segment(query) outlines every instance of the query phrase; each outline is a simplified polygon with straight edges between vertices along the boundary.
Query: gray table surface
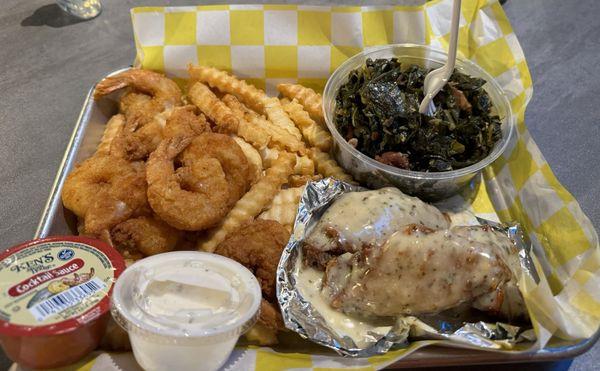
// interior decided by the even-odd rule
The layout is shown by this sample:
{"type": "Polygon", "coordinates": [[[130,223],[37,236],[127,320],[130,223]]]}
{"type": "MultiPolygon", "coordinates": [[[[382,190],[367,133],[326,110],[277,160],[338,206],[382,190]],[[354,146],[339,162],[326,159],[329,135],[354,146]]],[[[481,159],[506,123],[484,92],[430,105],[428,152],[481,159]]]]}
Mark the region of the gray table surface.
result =
{"type": "MultiPolygon", "coordinates": [[[[1,128],[0,143],[0,224],[1,248],[6,248],[32,237],[62,155],[88,89],[100,77],[133,61],[134,49],[128,8],[138,5],[183,5],[178,1],[131,1],[103,0],[104,11],[98,18],[82,23],[65,15],[49,0],[3,0],[0,12],[0,121],[1,128]]],[[[527,109],[526,120],[533,137],[559,179],[574,195],[596,227],[600,224],[599,188],[597,178],[600,173],[600,98],[600,40],[600,2],[593,0],[566,1],[556,0],[509,0],[504,7],[524,50],[534,80],[534,96],[527,109]]],[[[560,369],[583,370],[600,369],[600,342],[593,349],[572,361],[492,367],[506,369],[560,369]]],[[[5,368],[10,363],[0,354],[0,367],[5,368]]],[[[357,1],[339,1],[346,4],[361,4],[357,1]]],[[[329,2],[311,1],[316,4],[329,2]]]]}

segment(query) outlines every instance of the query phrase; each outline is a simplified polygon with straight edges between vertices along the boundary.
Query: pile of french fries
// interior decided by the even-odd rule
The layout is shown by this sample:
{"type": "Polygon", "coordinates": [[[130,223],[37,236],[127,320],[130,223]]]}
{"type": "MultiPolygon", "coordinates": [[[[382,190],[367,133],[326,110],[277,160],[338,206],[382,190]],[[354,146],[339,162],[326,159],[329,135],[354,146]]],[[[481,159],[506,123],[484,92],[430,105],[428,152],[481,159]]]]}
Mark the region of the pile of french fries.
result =
{"type": "MultiPolygon", "coordinates": [[[[187,99],[196,106],[214,123],[216,131],[234,136],[250,162],[256,170],[251,188],[235,205],[225,218],[198,241],[198,249],[211,252],[231,233],[247,222],[256,218],[275,220],[292,232],[299,203],[306,182],[326,177],[334,177],[344,181],[353,182],[352,177],[343,170],[331,156],[332,138],[324,123],[321,95],[309,88],[300,85],[280,84],[278,89],[283,98],[270,97],[263,91],[225,72],[212,67],[198,66],[189,66],[190,77],[187,99]]],[[[258,323],[245,335],[248,339],[263,345],[270,345],[277,342],[276,332],[258,323]]]]}
{"type": "Polygon", "coordinates": [[[199,250],[212,252],[225,237],[246,222],[255,218],[276,220],[291,231],[304,184],[308,181],[325,177],[333,177],[346,181],[352,181],[352,177],[341,168],[330,155],[332,138],[324,124],[321,95],[311,89],[300,85],[280,84],[278,90],[284,98],[270,97],[263,91],[225,72],[212,67],[189,66],[190,78],[187,99],[196,106],[213,122],[217,131],[236,136],[238,142],[249,160],[259,171],[250,190],[239,200],[218,226],[210,230],[198,243],[199,250]]]}

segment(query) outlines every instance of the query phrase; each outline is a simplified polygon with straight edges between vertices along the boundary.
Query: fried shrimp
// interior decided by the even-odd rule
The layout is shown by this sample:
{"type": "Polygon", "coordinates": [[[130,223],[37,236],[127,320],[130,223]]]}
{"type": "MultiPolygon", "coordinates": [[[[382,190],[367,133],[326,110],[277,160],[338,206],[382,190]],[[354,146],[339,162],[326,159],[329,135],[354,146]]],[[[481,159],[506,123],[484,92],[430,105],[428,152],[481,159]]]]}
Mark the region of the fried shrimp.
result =
{"type": "Polygon", "coordinates": [[[134,255],[137,251],[145,256],[149,256],[174,250],[182,236],[182,232],[172,227],[156,217],[150,216],[140,216],[140,217],[129,219],[113,227],[111,231],[111,240],[114,246],[120,251],[127,251],[134,255]]]}
{"type": "Polygon", "coordinates": [[[165,126],[162,131],[162,138],[188,137],[193,137],[201,134],[205,132],[210,132],[211,130],[206,118],[203,114],[196,115],[196,107],[192,105],[185,105],[187,106],[177,107],[172,110],[169,116],[166,120],[165,126]]]}
{"type": "Polygon", "coordinates": [[[242,151],[233,139],[225,135],[213,133],[205,133],[193,139],[178,137],[164,140],[150,156],[147,163],[148,200],[155,213],[166,222],[176,228],[190,231],[206,229],[215,225],[224,217],[234,204],[244,193],[249,185],[248,172],[248,163],[242,151]],[[183,152],[181,159],[183,166],[175,170],[175,158],[183,152]]]}
{"type": "Polygon", "coordinates": [[[63,203],[66,208],[72,211],[79,217],[84,219],[83,229],[86,234],[99,235],[106,232],[115,225],[129,218],[137,212],[147,207],[146,194],[146,186],[143,162],[131,163],[121,158],[114,156],[106,156],[96,155],[79,164],[68,176],[63,187],[62,196],[63,203]]]}
{"type": "Polygon", "coordinates": [[[182,104],[182,99],[181,91],[175,82],[161,74],[149,70],[131,69],[113,76],[107,77],[97,85],[94,94],[95,99],[126,87],[134,89],[121,98],[120,108],[126,119],[126,124],[120,146],[121,154],[131,160],[145,159],[147,155],[157,147],[162,138],[162,131],[167,116],[173,108],[182,104]]]}
{"type": "MultiPolygon", "coordinates": [[[[96,85],[94,93],[94,98],[96,99],[126,87],[130,87],[139,92],[147,94],[152,97],[152,102],[163,111],[182,104],[181,97],[181,91],[175,82],[162,74],[148,70],[144,70],[134,68],[106,78],[96,85]]],[[[142,99],[138,97],[135,99],[142,99]]]]}
{"type": "Polygon", "coordinates": [[[129,91],[122,96],[119,102],[119,110],[125,117],[127,122],[134,122],[140,127],[152,121],[156,115],[160,113],[164,110],[164,106],[154,101],[150,95],[133,91],[129,91]]]}
{"type": "Polygon", "coordinates": [[[200,134],[206,131],[210,131],[210,127],[202,113],[198,117],[195,113],[196,107],[189,105],[188,106],[176,107],[155,115],[152,120],[140,127],[140,121],[128,121],[119,140],[119,149],[113,152],[121,153],[126,158],[132,160],[144,159],[153,151],[157,148],[162,139],[175,137],[179,136],[184,137],[192,137],[200,134]]]}
{"type": "Polygon", "coordinates": [[[110,153],[124,158],[130,160],[136,160],[145,159],[150,152],[155,149],[161,139],[161,131],[165,121],[163,109],[160,105],[156,104],[151,97],[145,94],[131,91],[122,96],[119,103],[121,115],[124,117],[124,125],[110,147],[110,153]]]}
{"type": "Polygon", "coordinates": [[[275,286],[276,271],[283,249],[289,240],[290,234],[283,226],[276,221],[257,219],[243,225],[232,233],[229,233],[226,237],[216,248],[214,253],[225,256],[237,261],[252,271],[260,283],[264,298],[270,301],[275,301],[276,297],[275,286]]]}
{"type": "MultiPolygon", "coordinates": [[[[243,151],[233,138],[226,135],[214,133],[207,133],[195,137],[188,147],[185,149],[180,157],[184,165],[188,165],[192,167],[195,162],[205,159],[209,160],[218,161],[222,170],[227,185],[226,190],[229,195],[227,203],[229,208],[235,204],[244,194],[250,186],[250,167],[243,151]]],[[[196,174],[196,176],[206,176],[203,174],[196,174]]]]}
{"type": "Polygon", "coordinates": [[[140,120],[127,121],[118,145],[119,147],[118,151],[126,158],[130,160],[141,160],[146,158],[158,145],[162,139],[162,132],[165,125],[165,113],[159,113],[150,121],[142,126],[140,120]]]}
{"type": "MultiPolygon", "coordinates": [[[[152,101],[152,97],[146,94],[133,91],[129,91],[122,95],[119,101],[119,109],[120,113],[125,114],[129,114],[134,112],[144,110],[152,107],[148,106],[152,101]]],[[[153,113],[158,113],[157,111],[153,113]]]]}

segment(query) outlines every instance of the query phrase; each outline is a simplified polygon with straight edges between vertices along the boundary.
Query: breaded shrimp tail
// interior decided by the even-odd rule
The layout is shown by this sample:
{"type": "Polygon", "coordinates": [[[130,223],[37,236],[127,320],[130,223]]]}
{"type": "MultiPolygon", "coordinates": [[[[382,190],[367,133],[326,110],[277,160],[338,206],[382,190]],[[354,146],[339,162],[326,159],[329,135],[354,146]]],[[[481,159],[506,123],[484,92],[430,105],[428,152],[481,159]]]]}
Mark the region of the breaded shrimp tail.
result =
{"type": "Polygon", "coordinates": [[[93,98],[98,99],[117,90],[127,87],[131,87],[139,91],[153,96],[156,101],[162,105],[163,109],[171,108],[174,106],[181,105],[181,91],[175,82],[162,74],[148,70],[144,70],[133,68],[112,76],[106,78],[96,85],[93,98]]]}

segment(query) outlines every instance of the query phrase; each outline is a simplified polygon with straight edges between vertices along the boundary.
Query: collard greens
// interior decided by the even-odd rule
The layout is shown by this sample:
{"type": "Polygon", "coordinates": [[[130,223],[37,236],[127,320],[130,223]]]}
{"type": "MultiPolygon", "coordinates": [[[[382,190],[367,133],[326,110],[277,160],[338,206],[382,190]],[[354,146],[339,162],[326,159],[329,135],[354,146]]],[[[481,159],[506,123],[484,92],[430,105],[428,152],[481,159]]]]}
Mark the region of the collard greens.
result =
{"type": "Polygon", "coordinates": [[[347,81],[340,89],[336,97],[335,123],[341,135],[361,152],[383,163],[401,168],[419,171],[446,171],[463,168],[480,161],[490,153],[494,145],[501,137],[501,123],[499,117],[491,114],[492,103],[488,94],[483,88],[485,81],[455,71],[450,80],[433,100],[437,109],[433,117],[419,114],[419,105],[423,97],[423,81],[429,71],[415,65],[401,66],[397,59],[367,59],[365,66],[351,72],[347,81]]]}

